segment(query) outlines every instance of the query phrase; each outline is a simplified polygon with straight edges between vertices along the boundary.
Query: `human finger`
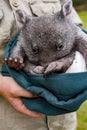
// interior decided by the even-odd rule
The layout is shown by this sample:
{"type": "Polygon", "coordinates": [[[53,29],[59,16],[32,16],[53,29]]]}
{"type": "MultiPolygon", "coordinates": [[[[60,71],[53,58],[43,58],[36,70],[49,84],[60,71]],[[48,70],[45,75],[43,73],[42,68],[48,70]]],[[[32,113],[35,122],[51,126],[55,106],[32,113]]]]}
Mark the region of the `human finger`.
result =
{"type": "Polygon", "coordinates": [[[22,102],[21,98],[10,98],[10,100],[8,100],[11,105],[12,105],[14,109],[20,113],[24,114],[28,116],[35,117],[40,117],[41,115],[41,113],[33,111],[32,111],[28,109],[27,108],[23,102],[22,102]]]}

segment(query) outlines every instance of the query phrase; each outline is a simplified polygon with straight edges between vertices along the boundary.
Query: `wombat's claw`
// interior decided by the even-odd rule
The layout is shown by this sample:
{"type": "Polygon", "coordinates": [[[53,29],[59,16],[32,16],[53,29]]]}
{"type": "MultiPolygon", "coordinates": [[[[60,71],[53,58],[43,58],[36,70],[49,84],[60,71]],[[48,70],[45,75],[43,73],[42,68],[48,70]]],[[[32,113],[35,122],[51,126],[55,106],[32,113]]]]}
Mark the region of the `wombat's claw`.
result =
{"type": "Polygon", "coordinates": [[[13,58],[9,57],[11,58],[6,58],[4,59],[5,61],[8,66],[17,70],[19,70],[23,68],[24,66],[24,65],[23,61],[16,58],[13,58]]]}
{"type": "Polygon", "coordinates": [[[56,68],[56,63],[55,65],[53,61],[52,63],[49,64],[44,72],[44,77],[47,77],[54,72],[55,72],[56,68]]]}
{"type": "Polygon", "coordinates": [[[53,73],[54,73],[53,69],[52,71],[45,71],[43,76],[45,77],[43,78],[46,78],[53,73]]]}
{"type": "Polygon", "coordinates": [[[43,77],[46,78],[52,73],[45,73],[44,72],[43,77]]]}

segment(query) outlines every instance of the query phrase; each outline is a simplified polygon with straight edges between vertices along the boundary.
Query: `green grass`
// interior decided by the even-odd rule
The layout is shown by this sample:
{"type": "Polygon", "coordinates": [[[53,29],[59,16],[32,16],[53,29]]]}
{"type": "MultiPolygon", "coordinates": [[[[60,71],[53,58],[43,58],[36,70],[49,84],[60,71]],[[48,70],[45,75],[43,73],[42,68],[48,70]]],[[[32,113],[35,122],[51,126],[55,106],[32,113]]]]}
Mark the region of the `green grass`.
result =
{"type": "Polygon", "coordinates": [[[86,29],[87,27],[87,11],[79,11],[78,13],[83,22],[83,25],[86,29]]]}
{"type": "Polygon", "coordinates": [[[81,106],[79,110],[77,112],[77,117],[78,125],[77,130],[87,130],[87,101],[85,101],[81,106]]]}
{"type": "MultiPolygon", "coordinates": [[[[78,125],[77,130],[87,130],[87,101],[85,101],[81,106],[79,110],[77,112],[77,117],[78,125]]],[[[83,26],[87,29],[87,11],[82,11],[78,12],[78,13],[83,22],[83,26]]]]}

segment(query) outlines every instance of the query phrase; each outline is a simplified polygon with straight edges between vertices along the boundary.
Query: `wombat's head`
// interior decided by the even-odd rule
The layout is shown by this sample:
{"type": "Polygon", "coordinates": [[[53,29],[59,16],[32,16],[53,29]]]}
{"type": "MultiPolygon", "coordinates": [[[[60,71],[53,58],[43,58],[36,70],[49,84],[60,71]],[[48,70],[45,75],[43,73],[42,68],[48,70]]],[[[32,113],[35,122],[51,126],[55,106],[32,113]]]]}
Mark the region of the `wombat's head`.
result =
{"type": "Polygon", "coordinates": [[[74,36],[72,27],[73,25],[70,21],[68,16],[72,11],[72,2],[73,1],[69,0],[62,5],[61,6],[61,10],[58,12],[52,15],[46,15],[39,17],[31,17],[27,16],[23,11],[22,13],[19,9],[17,12],[17,15],[18,19],[22,26],[23,26],[22,31],[24,37],[25,44],[23,45],[28,56],[29,56],[29,60],[32,62],[46,63],[49,62],[56,60],[66,55],[70,52],[73,47],[74,41],[74,36]]]}

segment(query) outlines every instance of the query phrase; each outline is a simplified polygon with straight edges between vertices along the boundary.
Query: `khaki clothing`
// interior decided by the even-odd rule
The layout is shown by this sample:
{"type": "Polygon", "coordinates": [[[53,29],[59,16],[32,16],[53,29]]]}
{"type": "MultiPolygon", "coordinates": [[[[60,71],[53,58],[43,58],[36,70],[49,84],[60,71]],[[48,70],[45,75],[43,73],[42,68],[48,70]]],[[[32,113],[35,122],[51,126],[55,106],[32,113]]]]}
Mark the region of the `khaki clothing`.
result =
{"type": "Polygon", "coordinates": [[[23,115],[17,112],[2,98],[0,98],[0,130],[76,130],[76,114],[74,113],[67,114],[59,116],[55,116],[47,117],[43,115],[42,117],[38,118],[34,118],[23,115]]]}
{"type": "MultiPolygon", "coordinates": [[[[19,24],[16,18],[15,10],[19,9],[26,11],[24,12],[31,16],[40,16],[49,13],[54,13],[61,9],[61,3],[60,1],[62,0],[0,0],[0,67],[3,59],[4,48],[9,40],[18,30],[20,25],[19,24]]],[[[22,115],[17,112],[1,97],[0,98],[0,130],[75,130],[76,128],[76,113],[73,113],[60,116],[48,117],[43,115],[42,117],[37,119],[35,118],[30,118],[26,116],[22,115]]],[[[79,18],[74,9],[73,10],[74,13],[71,14],[72,21],[75,23],[82,24],[82,22],[79,18]]],[[[63,3],[64,1],[64,0],[62,1],[63,3]]]]}

